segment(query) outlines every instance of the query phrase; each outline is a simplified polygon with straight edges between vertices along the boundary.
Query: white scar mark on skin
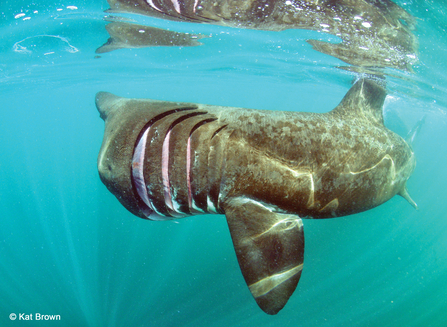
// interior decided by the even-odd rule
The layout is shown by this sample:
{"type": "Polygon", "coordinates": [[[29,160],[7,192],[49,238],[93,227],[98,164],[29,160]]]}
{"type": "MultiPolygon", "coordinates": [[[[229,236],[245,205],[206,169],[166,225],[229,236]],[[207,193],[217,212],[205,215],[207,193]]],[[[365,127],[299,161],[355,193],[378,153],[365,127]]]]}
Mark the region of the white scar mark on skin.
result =
{"type": "Polygon", "coordinates": [[[249,203],[262,207],[262,208],[267,210],[272,213],[275,212],[277,212],[277,208],[268,204],[248,198],[242,197],[237,197],[233,199],[232,200],[232,201],[235,205],[240,206],[245,205],[243,204],[249,203]]]}
{"type": "Polygon", "coordinates": [[[315,204],[315,197],[314,199],[315,187],[313,173],[309,171],[304,171],[296,170],[289,168],[288,168],[292,173],[294,176],[295,177],[300,177],[305,176],[309,177],[310,181],[310,185],[309,198],[307,203],[307,207],[310,208],[315,204]]]}
{"type": "Polygon", "coordinates": [[[162,151],[162,177],[164,193],[165,203],[166,205],[169,209],[174,210],[170,188],[169,173],[169,144],[171,131],[169,131],[166,136],[163,142],[162,151]]]}
{"type": "Polygon", "coordinates": [[[154,4],[153,0],[146,0],[146,1],[151,7],[160,12],[163,13],[163,10],[159,8],[154,4]]]}
{"type": "Polygon", "coordinates": [[[287,280],[294,276],[298,273],[302,271],[303,267],[303,263],[299,265],[294,267],[286,271],[266,277],[251,285],[249,285],[249,289],[254,297],[257,298],[266,294],[287,280]]]}
{"type": "MultiPolygon", "coordinates": [[[[297,227],[300,229],[302,229],[303,224],[301,219],[296,216],[290,215],[286,215],[287,217],[278,221],[275,223],[268,229],[262,233],[255,236],[252,238],[257,238],[269,233],[280,233],[297,227]]],[[[277,215],[284,215],[282,214],[278,214],[277,212],[277,215]]]]}
{"type": "MultiPolygon", "coordinates": [[[[309,197],[307,203],[307,208],[311,208],[313,207],[315,203],[315,199],[314,195],[315,191],[315,186],[313,173],[310,168],[303,166],[305,167],[300,167],[296,169],[285,164],[280,162],[278,162],[278,166],[279,165],[286,170],[292,174],[293,178],[299,179],[305,177],[309,178],[309,197]]],[[[300,164],[296,165],[299,166],[300,164]]]]}
{"type": "Polygon", "coordinates": [[[297,227],[300,229],[302,229],[303,224],[301,219],[296,215],[292,215],[278,212],[278,209],[265,203],[248,198],[240,197],[236,198],[232,200],[233,205],[241,206],[248,203],[261,207],[265,210],[275,214],[278,218],[276,222],[267,230],[257,235],[253,236],[250,240],[257,238],[269,233],[280,233],[297,227]]]}
{"type": "Polygon", "coordinates": [[[310,173],[311,187],[311,191],[309,197],[309,199],[307,205],[309,208],[313,207],[314,203],[315,203],[314,196],[315,188],[313,175],[314,174],[310,173]]]}
{"type": "Polygon", "coordinates": [[[349,174],[354,175],[355,175],[363,173],[370,171],[374,169],[386,160],[390,160],[391,162],[391,166],[390,173],[393,180],[393,183],[396,178],[396,174],[395,165],[394,161],[389,154],[386,154],[378,163],[369,168],[356,172],[350,171],[349,174]]]}
{"type": "Polygon", "coordinates": [[[336,198],[332,200],[321,209],[318,211],[322,212],[329,211],[334,211],[338,208],[339,204],[338,198],[336,198]]]}

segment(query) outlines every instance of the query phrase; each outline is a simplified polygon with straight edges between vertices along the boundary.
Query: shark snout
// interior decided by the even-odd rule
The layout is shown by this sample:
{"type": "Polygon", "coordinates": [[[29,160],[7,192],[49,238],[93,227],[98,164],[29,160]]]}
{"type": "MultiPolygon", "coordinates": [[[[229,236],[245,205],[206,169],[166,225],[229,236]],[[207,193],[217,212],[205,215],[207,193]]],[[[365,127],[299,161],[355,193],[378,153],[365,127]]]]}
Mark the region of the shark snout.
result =
{"type": "Polygon", "coordinates": [[[114,176],[113,171],[114,171],[113,166],[113,162],[106,156],[101,152],[98,158],[98,164],[97,162],[98,170],[99,174],[102,181],[105,182],[109,183],[113,180],[114,176]]]}

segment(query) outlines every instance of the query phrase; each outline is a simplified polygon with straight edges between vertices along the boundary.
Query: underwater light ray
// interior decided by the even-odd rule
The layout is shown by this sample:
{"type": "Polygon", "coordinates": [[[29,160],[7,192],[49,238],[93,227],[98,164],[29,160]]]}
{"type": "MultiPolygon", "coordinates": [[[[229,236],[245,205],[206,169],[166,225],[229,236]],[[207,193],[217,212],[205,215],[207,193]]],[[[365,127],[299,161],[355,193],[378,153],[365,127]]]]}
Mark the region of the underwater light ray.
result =
{"type": "MultiPolygon", "coordinates": [[[[63,268],[66,256],[62,254],[64,249],[58,237],[58,217],[57,210],[58,204],[54,196],[53,184],[42,182],[41,177],[47,182],[51,180],[45,174],[40,177],[39,173],[44,172],[49,167],[41,160],[47,156],[35,147],[34,140],[27,134],[40,135],[36,130],[18,131],[21,135],[15,139],[21,148],[20,156],[14,156],[14,160],[6,161],[4,168],[13,173],[7,176],[4,185],[8,185],[8,194],[7,198],[10,206],[1,211],[7,217],[15,217],[3,225],[2,232],[10,232],[3,237],[5,246],[0,253],[5,259],[1,260],[2,280],[5,282],[2,293],[8,300],[2,303],[9,303],[9,310],[15,308],[22,311],[40,310],[49,311],[63,306],[66,317],[73,317],[75,321],[79,321],[76,317],[79,311],[70,292],[65,291],[70,288],[70,278],[71,271],[63,268]],[[52,293],[56,288],[63,292],[52,293]],[[39,301],[36,303],[36,294],[39,294],[39,301]]],[[[37,136],[38,142],[43,141],[37,136]]]]}
{"type": "MultiPolygon", "coordinates": [[[[96,264],[90,264],[91,260],[96,263],[95,248],[89,245],[95,242],[95,237],[91,237],[86,241],[81,241],[81,238],[87,236],[83,230],[85,226],[83,220],[79,218],[80,209],[76,195],[77,192],[81,192],[79,183],[74,171],[68,172],[64,169],[67,158],[76,157],[76,153],[72,149],[69,153],[61,154],[52,163],[53,179],[49,181],[55,190],[54,206],[49,207],[53,211],[46,214],[47,220],[43,216],[39,223],[45,227],[45,232],[48,240],[53,240],[48,248],[54,248],[52,257],[59,276],[70,276],[60,278],[66,281],[64,288],[74,297],[78,307],[74,316],[82,320],[82,324],[88,326],[98,326],[100,319],[97,310],[97,290],[94,283],[96,264]],[[78,225],[82,234],[78,236],[78,225]],[[67,185],[71,186],[67,190],[67,185]],[[74,189],[75,193],[71,193],[74,189]]],[[[61,152],[58,142],[64,143],[65,139],[62,138],[53,144],[56,153],[61,152]]]]}

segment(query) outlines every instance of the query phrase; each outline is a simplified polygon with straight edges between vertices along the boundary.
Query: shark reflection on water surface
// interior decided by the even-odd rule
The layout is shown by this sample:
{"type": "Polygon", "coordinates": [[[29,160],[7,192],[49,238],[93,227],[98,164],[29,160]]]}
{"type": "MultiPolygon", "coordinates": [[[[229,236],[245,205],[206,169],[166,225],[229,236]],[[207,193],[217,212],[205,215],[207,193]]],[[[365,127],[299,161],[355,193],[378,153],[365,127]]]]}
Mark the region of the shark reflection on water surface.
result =
{"type": "MultiPolygon", "coordinates": [[[[132,13],[176,21],[212,24],[233,27],[272,31],[280,31],[288,29],[304,29],[325,32],[339,37],[343,41],[337,44],[315,40],[307,40],[317,51],[336,57],[349,64],[361,67],[388,67],[412,71],[412,65],[417,62],[417,51],[418,43],[416,38],[412,32],[415,28],[415,20],[411,15],[398,5],[388,0],[328,0],[324,1],[306,0],[108,0],[110,6],[109,13],[132,13]]],[[[139,46],[152,46],[152,42],[146,45],[143,38],[139,46]]],[[[166,39],[162,31],[157,31],[161,39],[166,39]]],[[[170,31],[164,31],[169,35],[170,31]]]]}
{"type": "Polygon", "coordinates": [[[128,48],[138,48],[152,46],[196,46],[202,44],[196,40],[206,37],[206,36],[199,34],[195,34],[181,33],[138,24],[131,24],[124,22],[112,22],[105,27],[110,36],[109,41],[96,50],[97,54],[108,52],[119,49],[128,48]]]}

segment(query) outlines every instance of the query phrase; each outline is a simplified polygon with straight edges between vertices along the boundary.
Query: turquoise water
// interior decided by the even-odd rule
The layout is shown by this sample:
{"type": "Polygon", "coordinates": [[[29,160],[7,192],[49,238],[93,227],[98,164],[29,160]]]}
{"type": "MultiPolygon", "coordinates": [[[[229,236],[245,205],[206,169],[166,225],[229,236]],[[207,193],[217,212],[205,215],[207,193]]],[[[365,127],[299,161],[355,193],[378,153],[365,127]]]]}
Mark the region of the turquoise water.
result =
{"type": "Polygon", "coordinates": [[[3,1],[0,5],[0,89],[2,114],[0,121],[0,326],[397,326],[447,326],[447,320],[447,173],[445,169],[447,129],[447,6],[441,1],[401,1],[397,2],[418,19],[417,35],[420,43],[419,63],[414,67],[414,74],[392,71],[387,79],[390,93],[385,106],[385,125],[404,137],[425,115],[425,122],[413,145],[418,165],[408,184],[409,192],[421,209],[415,210],[402,198],[396,197],[379,207],[358,215],[330,220],[304,221],[306,237],[305,267],[297,289],[283,310],[277,316],[268,316],[257,307],[240,272],[224,216],[208,215],[167,222],[150,222],[135,217],[125,210],[99,180],[96,161],[103,134],[103,123],[94,105],[95,92],[108,91],[123,96],[277,110],[325,112],[335,107],[350,87],[354,74],[337,68],[343,62],[312,50],[305,40],[309,38],[336,41],[333,36],[306,31],[265,32],[150,20],[154,26],[212,34],[200,47],[161,47],[115,51],[96,58],[94,51],[107,40],[103,10],[108,8],[107,2],[74,0],[33,4],[23,1],[3,1]],[[9,320],[10,313],[34,314],[33,321],[9,320]],[[61,316],[59,321],[36,321],[35,313],[61,316]]]}

